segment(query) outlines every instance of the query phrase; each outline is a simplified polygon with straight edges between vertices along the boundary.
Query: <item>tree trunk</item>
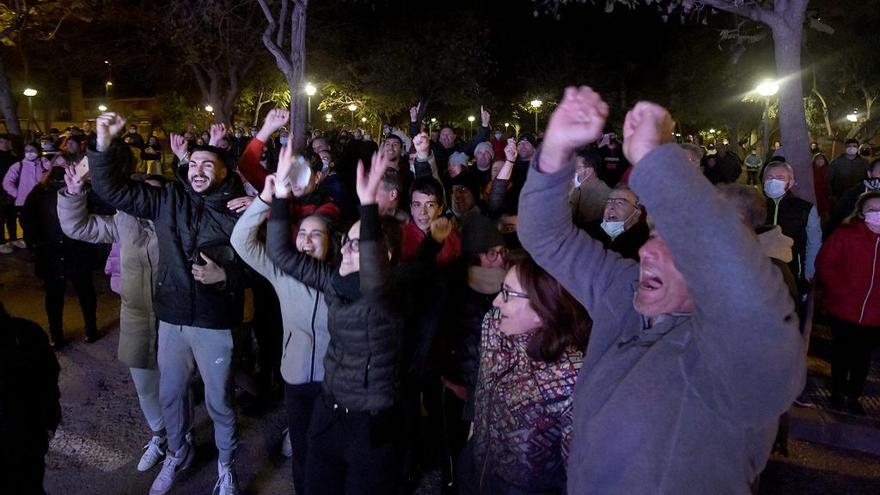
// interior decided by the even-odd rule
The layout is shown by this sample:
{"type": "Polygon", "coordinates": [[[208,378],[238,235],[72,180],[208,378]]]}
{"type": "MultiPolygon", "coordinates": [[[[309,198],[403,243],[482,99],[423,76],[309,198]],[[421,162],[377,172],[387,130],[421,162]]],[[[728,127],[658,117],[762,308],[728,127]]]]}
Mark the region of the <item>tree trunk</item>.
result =
{"type": "MultiPolygon", "coordinates": [[[[303,90],[305,79],[305,56],[306,46],[305,41],[308,0],[294,0],[290,18],[291,33],[290,46],[290,73],[286,74],[291,98],[291,130],[294,135],[294,150],[303,150],[306,142],[307,98],[303,90]]],[[[282,18],[279,22],[286,22],[282,18]]]]}
{"type": "Polygon", "coordinates": [[[16,106],[5,71],[5,66],[0,55],[0,111],[4,116],[7,132],[14,135],[21,135],[21,129],[16,110],[16,106]]]}
{"type": "Polygon", "coordinates": [[[804,20],[807,0],[790,0],[787,10],[774,18],[770,25],[773,34],[777,74],[780,83],[779,96],[779,120],[781,139],[787,160],[794,169],[796,181],[793,190],[795,195],[808,201],[815,203],[815,194],[809,149],[809,137],[803,100],[803,90],[801,76],[801,48],[804,20]]]}

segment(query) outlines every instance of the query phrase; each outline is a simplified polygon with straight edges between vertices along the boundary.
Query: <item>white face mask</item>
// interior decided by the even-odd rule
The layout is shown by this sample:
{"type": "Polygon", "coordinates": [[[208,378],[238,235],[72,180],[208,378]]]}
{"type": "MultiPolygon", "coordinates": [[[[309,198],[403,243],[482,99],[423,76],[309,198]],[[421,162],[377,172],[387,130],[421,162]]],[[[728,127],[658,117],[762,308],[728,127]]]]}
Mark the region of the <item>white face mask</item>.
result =
{"type": "Polygon", "coordinates": [[[578,174],[576,173],[575,172],[573,179],[575,188],[580,187],[583,182],[579,180],[578,174]]]}
{"type": "Polygon", "coordinates": [[[872,227],[876,228],[880,228],[880,212],[876,211],[872,211],[864,213],[865,219],[865,223],[872,227]]]}
{"type": "Polygon", "coordinates": [[[496,140],[501,140],[503,136],[503,134],[499,132],[500,133],[495,133],[495,135],[494,135],[496,140]]]}
{"type": "Polygon", "coordinates": [[[36,160],[38,158],[38,154],[35,152],[26,152],[25,155],[26,159],[32,161],[36,160]]]}
{"type": "Polygon", "coordinates": [[[777,199],[783,196],[786,192],[786,182],[778,179],[770,179],[764,182],[764,191],[767,196],[773,199],[777,199]]]}
{"type": "Polygon", "coordinates": [[[852,157],[856,156],[858,152],[858,148],[854,146],[850,146],[846,148],[846,155],[852,157]]]}
{"type": "Polygon", "coordinates": [[[621,221],[608,221],[604,220],[600,225],[601,227],[609,236],[613,240],[625,231],[625,222],[621,221]]]}

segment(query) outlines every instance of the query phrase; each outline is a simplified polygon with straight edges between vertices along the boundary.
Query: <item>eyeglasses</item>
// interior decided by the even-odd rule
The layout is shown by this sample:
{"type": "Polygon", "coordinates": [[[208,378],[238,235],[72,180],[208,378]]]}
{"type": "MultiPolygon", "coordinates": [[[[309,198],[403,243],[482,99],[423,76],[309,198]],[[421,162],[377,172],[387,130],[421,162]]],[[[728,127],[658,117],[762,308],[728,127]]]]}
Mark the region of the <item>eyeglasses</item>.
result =
{"type": "Polygon", "coordinates": [[[423,206],[428,209],[434,209],[438,208],[438,203],[433,201],[429,201],[422,203],[417,201],[413,201],[410,205],[412,209],[421,209],[423,206]]]}
{"type": "Polygon", "coordinates": [[[605,202],[606,206],[611,205],[620,207],[621,206],[628,205],[632,207],[638,206],[624,198],[608,198],[605,202]]]}
{"type": "Polygon", "coordinates": [[[494,248],[489,250],[485,252],[486,258],[490,261],[494,261],[501,257],[506,256],[507,252],[507,248],[494,248]]]}
{"type": "Polygon", "coordinates": [[[342,248],[348,246],[352,253],[359,253],[359,238],[351,238],[346,235],[343,237],[342,244],[342,248]]]}
{"type": "Polygon", "coordinates": [[[528,299],[529,295],[525,293],[512,291],[505,285],[502,285],[501,291],[502,298],[505,303],[509,302],[510,297],[515,297],[519,298],[528,299]]]}

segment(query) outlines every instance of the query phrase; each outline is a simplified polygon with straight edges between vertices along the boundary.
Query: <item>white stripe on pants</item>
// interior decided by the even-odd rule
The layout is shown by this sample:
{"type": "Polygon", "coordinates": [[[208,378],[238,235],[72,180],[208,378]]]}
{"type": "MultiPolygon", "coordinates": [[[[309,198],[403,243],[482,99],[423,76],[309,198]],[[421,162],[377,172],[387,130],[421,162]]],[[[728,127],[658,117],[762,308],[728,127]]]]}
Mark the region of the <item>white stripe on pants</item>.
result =
{"type": "Polygon", "coordinates": [[[208,413],[214,424],[215,442],[221,462],[228,463],[233,460],[237,443],[235,414],[231,404],[232,398],[230,377],[233,343],[231,330],[210,329],[180,325],[175,325],[159,321],[158,361],[160,372],[160,397],[168,439],[168,445],[172,452],[178,452],[183,445],[185,433],[190,429],[191,406],[189,388],[194,365],[198,366],[205,388],[205,402],[208,413]]]}
{"type": "Polygon", "coordinates": [[[150,428],[155,435],[165,429],[160,402],[160,373],[158,369],[130,368],[132,379],[136,389],[141,409],[150,428]]]}

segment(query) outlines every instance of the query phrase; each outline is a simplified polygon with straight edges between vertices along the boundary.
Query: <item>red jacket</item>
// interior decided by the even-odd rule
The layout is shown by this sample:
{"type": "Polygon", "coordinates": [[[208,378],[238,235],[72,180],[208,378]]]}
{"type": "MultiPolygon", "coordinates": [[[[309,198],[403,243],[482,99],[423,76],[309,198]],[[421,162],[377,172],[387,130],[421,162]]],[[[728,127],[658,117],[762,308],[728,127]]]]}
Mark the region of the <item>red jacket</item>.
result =
{"type": "Polygon", "coordinates": [[[873,233],[861,219],[854,219],[851,223],[843,225],[832,233],[822,247],[817,258],[817,276],[825,288],[823,306],[833,316],[846,321],[866,326],[880,326],[880,235],[873,233]]]}
{"type": "Polygon", "coordinates": [[[238,161],[238,168],[242,176],[258,191],[262,191],[266,178],[270,173],[259,164],[264,147],[264,143],[255,137],[250,140],[250,141],[238,161]]]}
{"type": "MultiPolygon", "coordinates": [[[[424,240],[427,234],[421,230],[414,221],[411,221],[403,227],[403,249],[401,259],[404,262],[413,260],[417,257],[418,249],[421,244],[424,240]]],[[[442,265],[450,263],[461,258],[461,240],[459,234],[454,230],[444,242],[441,250],[437,255],[436,260],[437,264],[442,265]]]]}

